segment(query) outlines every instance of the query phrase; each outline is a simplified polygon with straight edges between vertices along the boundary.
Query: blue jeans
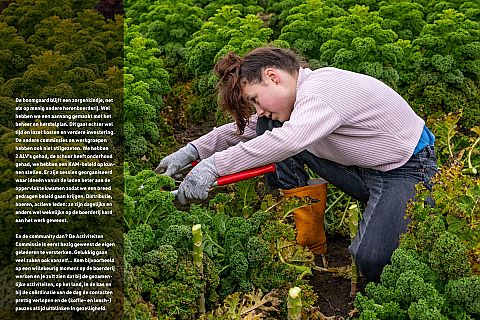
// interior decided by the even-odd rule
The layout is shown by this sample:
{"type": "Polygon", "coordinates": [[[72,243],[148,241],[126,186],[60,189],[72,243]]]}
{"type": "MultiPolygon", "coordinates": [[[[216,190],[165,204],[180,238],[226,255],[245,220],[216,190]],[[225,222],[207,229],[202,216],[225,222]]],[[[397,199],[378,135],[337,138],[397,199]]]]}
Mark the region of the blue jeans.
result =
{"type": "MultiPolygon", "coordinates": [[[[366,204],[356,235],[349,248],[363,276],[370,281],[378,281],[383,268],[388,263],[394,250],[398,247],[400,235],[406,232],[409,221],[405,217],[405,211],[408,201],[414,198],[416,192],[415,185],[421,182],[431,190],[430,180],[437,171],[436,158],[433,146],[428,146],[412,157],[401,167],[386,172],[354,166],[345,166],[329,160],[322,159],[305,150],[276,164],[276,172],[265,175],[268,183],[271,188],[288,189],[305,186],[309,178],[304,169],[305,164],[315,173],[352,197],[366,204]]],[[[271,130],[275,127],[280,127],[282,123],[261,116],[257,123],[257,135],[263,134],[267,130],[271,130]]]]}

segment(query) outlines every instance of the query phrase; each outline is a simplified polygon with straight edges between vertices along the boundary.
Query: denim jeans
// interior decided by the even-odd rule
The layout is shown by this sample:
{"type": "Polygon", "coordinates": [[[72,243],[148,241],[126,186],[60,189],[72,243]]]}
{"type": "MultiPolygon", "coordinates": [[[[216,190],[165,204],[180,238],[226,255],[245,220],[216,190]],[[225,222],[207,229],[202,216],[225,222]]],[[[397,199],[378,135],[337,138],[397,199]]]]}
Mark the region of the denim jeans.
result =
{"type": "MultiPolygon", "coordinates": [[[[433,146],[427,146],[417,154],[412,156],[407,163],[398,168],[384,172],[377,170],[339,164],[332,161],[320,158],[305,150],[276,164],[276,172],[267,174],[266,178],[269,186],[273,188],[289,189],[307,185],[308,175],[304,169],[305,164],[319,176],[354,198],[366,204],[356,235],[349,248],[363,276],[370,281],[378,281],[383,268],[388,263],[394,250],[398,247],[400,235],[406,232],[409,221],[405,217],[405,211],[408,201],[415,197],[415,185],[422,181],[428,189],[431,189],[430,179],[437,171],[436,158],[433,146]]],[[[257,122],[257,136],[275,127],[279,127],[283,124],[261,116],[257,122]]],[[[384,152],[389,152],[387,147],[384,152]]]]}

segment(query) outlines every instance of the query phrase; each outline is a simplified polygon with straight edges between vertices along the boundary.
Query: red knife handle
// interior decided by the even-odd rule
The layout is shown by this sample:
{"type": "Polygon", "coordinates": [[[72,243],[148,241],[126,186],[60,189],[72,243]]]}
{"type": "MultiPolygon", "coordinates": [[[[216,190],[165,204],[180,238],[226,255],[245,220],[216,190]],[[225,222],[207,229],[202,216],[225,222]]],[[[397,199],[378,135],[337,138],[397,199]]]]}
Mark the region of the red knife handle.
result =
{"type": "Polygon", "coordinates": [[[261,175],[266,173],[275,172],[275,164],[270,164],[265,166],[254,168],[240,172],[220,177],[217,180],[215,184],[219,186],[229,184],[248,179],[261,175]]]}

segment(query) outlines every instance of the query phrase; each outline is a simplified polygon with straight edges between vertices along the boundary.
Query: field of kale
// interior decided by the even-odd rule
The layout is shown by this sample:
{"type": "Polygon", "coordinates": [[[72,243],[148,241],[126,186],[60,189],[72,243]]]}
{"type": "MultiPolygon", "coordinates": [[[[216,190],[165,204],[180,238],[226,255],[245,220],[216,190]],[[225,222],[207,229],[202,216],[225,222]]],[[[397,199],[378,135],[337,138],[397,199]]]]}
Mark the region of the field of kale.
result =
{"type": "Polygon", "coordinates": [[[473,319],[479,317],[480,269],[480,181],[478,177],[480,124],[480,6],[475,2],[339,0],[229,1],[144,1],[125,1],[125,143],[128,166],[126,177],[126,317],[130,319],[287,319],[289,311],[286,294],[294,286],[301,288],[302,319],[341,319],[357,317],[361,319],[473,319]],[[347,246],[363,205],[329,186],[326,220],[329,247],[327,268],[306,249],[296,245],[291,211],[306,199],[286,201],[279,195],[266,191],[262,179],[255,179],[218,189],[203,203],[180,207],[167,191],[175,187],[175,181],[151,173],[161,158],[216,126],[232,121],[217,106],[215,92],[216,79],[211,70],[216,61],[230,50],[242,55],[254,48],[267,44],[293,49],[304,56],[313,69],[332,66],[367,74],[379,79],[398,91],[425,120],[436,136],[436,145],[441,171],[436,177],[432,194],[436,207],[423,206],[428,192],[419,186],[417,202],[410,204],[407,214],[413,219],[410,229],[377,284],[355,279],[347,246]],[[201,226],[203,240],[198,240],[191,230],[194,225],[201,226]],[[203,248],[203,263],[196,261],[194,246],[203,248]],[[350,298],[350,284],[358,281],[359,294],[350,298]]]}
{"type": "Polygon", "coordinates": [[[478,1],[390,0],[215,0],[125,0],[123,10],[118,9],[119,1],[58,1],[0,0],[0,165],[2,172],[0,183],[0,239],[9,246],[0,248],[0,286],[3,306],[12,298],[6,280],[13,272],[11,244],[14,238],[15,184],[15,102],[13,97],[113,97],[119,103],[113,120],[124,125],[124,133],[116,137],[115,146],[124,146],[124,176],[116,179],[124,182],[124,319],[165,319],[438,319],[472,320],[480,318],[480,71],[480,5],[478,1]],[[406,210],[412,222],[390,264],[384,268],[380,283],[366,283],[362,278],[356,279],[347,248],[363,205],[329,185],[325,223],[328,247],[328,267],[308,250],[296,244],[292,211],[312,199],[284,199],[280,193],[268,191],[261,177],[215,189],[205,202],[181,206],[169,191],[178,187],[178,181],[152,172],[161,159],[214,127],[232,120],[217,107],[215,91],[216,79],[211,70],[217,60],[229,51],[243,54],[261,45],[272,45],[294,49],[306,59],[312,69],[331,66],[366,74],[381,80],[399,92],[425,121],[436,137],[435,145],[440,171],[434,178],[434,187],[431,193],[419,186],[417,198],[406,210]],[[301,308],[288,298],[289,290],[300,287],[301,308]],[[423,203],[429,195],[436,201],[433,208],[423,203]],[[358,294],[350,296],[351,283],[357,283],[358,294]]]}
{"type": "Polygon", "coordinates": [[[364,319],[474,319],[480,315],[479,305],[475,298],[480,291],[479,264],[479,182],[478,177],[480,34],[478,30],[480,7],[475,2],[398,1],[226,1],[126,2],[126,61],[126,150],[132,182],[140,178],[133,186],[132,199],[161,199],[168,207],[155,207],[155,213],[136,222],[140,214],[151,211],[132,205],[132,220],[126,238],[126,247],[141,244],[145,257],[130,258],[127,254],[127,316],[134,320],[139,314],[186,319],[201,316],[205,319],[287,319],[286,292],[295,285],[302,288],[303,319],[320,318],[324,315],[340,318],[357,317],[364,319]],[[247,181],[220,190],[205,203],[190,206],[179,214],[168,193],[157,192],[159,186],[174,188],[174,182],[162,180],[150,172],[161,158],[200,134],[230,120],[217,108],[214,88],[216,80],[211,71],[215,61],[230,50],[242,54],[264,44],[293,48],[307,59],[312,68],[334,66],[374,76],[396,89],[427,122],[437,137],[436,145],[442,170],[437,177],[433,193],[436,208],[422,206],[427,192],[419,188],[418,201],[407,209],[413,223],[378,284],[359,283],[360,292],[354,300],[349,298],[351,273],[348,252],[349,225],[353,224],[361,206],[334,188],[329,188],[326,224],[329,240],[329,269],[321,269],[322,261],[296,245],[290,213],[297,203],[287,203],[264,191],[262,180],[247,181]],[[193,271],[191,225],[202,225],[204,257],[203,273],[193,271]],[[151,180],[155,194],[136,194],[137,186],[151,180]],[[151,229],[151,238],[139,240],[137,226],[151,229]],[[157,265],[175,260],[176,269],[167,274],[157,265]],[[184,233],[183,245],[178,238],[181,229],[184,233]],[[139,102],[144,103],[145,109],[138,109],[139,102]]]}

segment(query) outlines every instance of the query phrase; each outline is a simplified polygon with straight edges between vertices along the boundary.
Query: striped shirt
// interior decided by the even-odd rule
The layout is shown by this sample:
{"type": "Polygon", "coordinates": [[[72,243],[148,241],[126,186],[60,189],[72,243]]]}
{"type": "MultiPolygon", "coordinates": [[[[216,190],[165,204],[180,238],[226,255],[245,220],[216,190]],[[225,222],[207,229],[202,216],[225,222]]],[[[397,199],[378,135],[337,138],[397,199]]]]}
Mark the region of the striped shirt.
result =
{"type": "Polygon", "coordinates": [[[307,150],[320,158],[327,159],[347,166],[351,165],[385,171],[397,168],[406,163],[412,155],[422,133],[424,122],[398,93],[382,82],[370,76],[330,67],[313,70],[300,67],[297,82],[295,104],[289,120],[284,122],[283,126],[266,132],[258,137],[255,133],[256,115],[251,117],[243,135],[238,135],[236,125],[232,123],[215,128],[209,133],[192,142],[202,159],[213,155],[217,171],[221,176],[272,163],[281,161],[302,151],[307,150]]]}

